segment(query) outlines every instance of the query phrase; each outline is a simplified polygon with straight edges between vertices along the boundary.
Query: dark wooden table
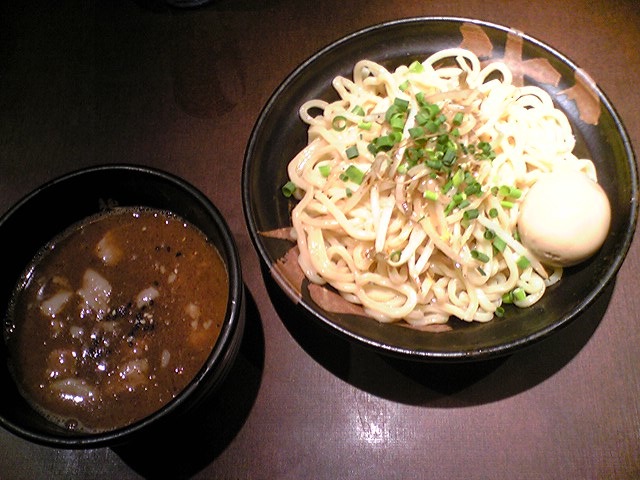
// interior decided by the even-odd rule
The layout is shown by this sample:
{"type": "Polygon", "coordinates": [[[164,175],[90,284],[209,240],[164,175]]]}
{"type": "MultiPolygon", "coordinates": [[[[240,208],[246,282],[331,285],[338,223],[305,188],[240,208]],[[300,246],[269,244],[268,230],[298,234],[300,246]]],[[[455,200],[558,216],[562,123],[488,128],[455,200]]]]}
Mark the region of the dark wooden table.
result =
{"type": "Polygon", "coordinates": [[[261,274],[259,260],[251,244],[242,213],[240,183],[244,149],[255,120],[271,93],[293,68],[323,46],[344,35],[371,24],[409,16],[450,15],[478,18],[514,27],[552,45],[585,69],[608,95],[626,125],[636,150],[640,149],[640,9],[635,0],[573,0],[534,3],[526,0],[369,1],[221,0],[196,10],[175,10],[153,0],[68,1],[11,1],[0,5],[0,210],[4,211],[27,192],[55,176],[88,165],[123,162],[155,166],[184,177],[212,199],[227,218],[240,248],[249,300],[247,329],[240,356],[220,395],[197,413],[197,420],[177,426],[159,438],[123,448],[69,451],[36,446],[0,430],[0,478],[163,478],[340,479],[344,478],[533,479],[640,479],[640,296],[637,291],[640,266],[638,233],[616,281],[592,307],[566,329],[531,348],[495,362],[452,367],[405,364],[338,341],[329,333],[281,316],[282,299],[261,274]]]}

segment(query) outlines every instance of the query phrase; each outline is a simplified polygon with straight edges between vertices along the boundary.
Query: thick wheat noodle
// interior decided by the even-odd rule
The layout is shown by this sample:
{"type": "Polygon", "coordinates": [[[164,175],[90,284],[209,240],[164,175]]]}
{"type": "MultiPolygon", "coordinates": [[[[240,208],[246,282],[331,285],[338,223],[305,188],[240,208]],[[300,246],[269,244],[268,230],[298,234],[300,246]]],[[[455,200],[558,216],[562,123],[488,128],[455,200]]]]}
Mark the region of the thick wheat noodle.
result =
{"type": "Polygon", "coordinates": [[[339,97],[334,103],[314,98],[300,107],[300,117],[308,126],[308,144],[288,165],[288,177],[295,185],[297,202],[292,211],[292,232],[299,250],[299,265],[311,282],[331,285],[349,301],[361,304],[367,314],[381,322],[404,321],[415,326],[446,322],[451,315],[467,321],[489,321],[496,315],[508,293],[520,287],[526,296],[512,301],[519,307],[528,307],[541,298],[548,286],[560,280],[562,269],[547,270],[519,241],[516,230],[520,199],[515,197],[504,203],[495,189],[508,184],[524,194],[541,174],[561,167],[581,170],[595,180],[595,169],[591,160],[579,159],[572,153],[575,143],[569,122],[546,92],[535,86],[518,87],[512,84],[512,74],[507,65],[496,61],[483,66],[472,52],[457,48],[438,52],[417,65],[403,65],[392,71],[367,59],[355,64],[352,79],[336,77],[332,84],[339,97]],[[461,113],[464,120],[455,126],[459,148],[489,143],[495,158],[479,159],[459,149],[456,163],[445,178],[422,162],[403,169],[412,144],[411,129],[416,126],[420,95],[438,106],[452,135],[454,114],[461,113]],[[407,102],[408,107],[400,141],[387,151],[368,150],[374,140],[393,131],[385,115],[397,98],[407,102]],[[447,209],[453,194],[442,187],[458,168],[469,172],[483,190],[467,197],[467,206],[447,209]],[[344,175],[350,165],[364,174],[360,182],[344,175]],[[494,235],[505,241],[502,250],[492,246],[494,235]],[[477,210],[477,218],[465,221],[465,210],[477,210]],[[439,192],[437,199],[424,198],[427,190],[439,192]],[[357,148],[357,155],[347,155],[349,147],[357,148]]]}

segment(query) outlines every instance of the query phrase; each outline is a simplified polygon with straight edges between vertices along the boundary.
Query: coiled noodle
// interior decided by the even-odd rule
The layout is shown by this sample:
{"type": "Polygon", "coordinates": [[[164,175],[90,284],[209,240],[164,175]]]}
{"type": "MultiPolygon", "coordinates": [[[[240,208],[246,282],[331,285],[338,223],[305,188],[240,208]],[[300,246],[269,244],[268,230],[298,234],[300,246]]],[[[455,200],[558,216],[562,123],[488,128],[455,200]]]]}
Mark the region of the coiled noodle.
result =
{"type": "Polygon", "coordinates": [[[308,145],[288,163],[289,185],[297,202],[291,213],[292,232],[299,250],[298,262],[309,281],[330,285],[348,301],[362,305],[366,313],[381,322],[405,321],[415,327],[446,322],[452,315],[466,321],[486,322],[504,313],[504,302],[527,308],[541,298],[547,287],[561,279],[561,268],[547,270],[519,241],[516,228],[520,201],[540,174],[564,167],[579,170],[596,179],[592,161],[577,158],[572,152],[576,143],[568,120],[543,89],[533,86],[515,87],[508,65],[496,61],[484,66],[472,52],[458,48],[440,51],[425,60],[391,70],[366,59],[355,64],[352,78],[336,77],[332,84],[339,97],[338,101],[310,100],[300,107],[300,117],[308,126],[308,145]]]}

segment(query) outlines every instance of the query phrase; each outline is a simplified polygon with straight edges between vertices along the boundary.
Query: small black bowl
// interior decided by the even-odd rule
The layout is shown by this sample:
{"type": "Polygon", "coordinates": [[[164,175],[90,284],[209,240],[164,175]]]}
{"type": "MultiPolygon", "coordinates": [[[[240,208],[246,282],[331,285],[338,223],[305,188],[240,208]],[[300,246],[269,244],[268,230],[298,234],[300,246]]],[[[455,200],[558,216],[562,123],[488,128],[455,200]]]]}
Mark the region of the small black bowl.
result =
{"type": "Polygon", "coordinates": [[[199,228],[217,248],[227,268],[229,279],[229,301],[220,335],[205,364],[188,386],[171,401],[159,410],[138,422],[117,430],[92,434],[69,431],[49,421],[34,410],[20,394],[9,371],[5,343],[0,341],[0,425],[19,436],[37,443],[60,448],[93,448],[126,443],[179,415],[185,414],[211,394],[226,376],[236,357],[244,330],[244,289],[238,252],[230,230],[217,208],[198,190],[183,180],[165,172],[144,167],[129,165],[110,165],[83,169],[58,178],[38,188],[13,206],[0,220],[0,251],[4,252],[3,271],[0,281],[0,312],[6,312],[16,282],[26,266],[41,247],[69,226],[87,217],[113,206],[141,206],[170,211],[199,228]]]}

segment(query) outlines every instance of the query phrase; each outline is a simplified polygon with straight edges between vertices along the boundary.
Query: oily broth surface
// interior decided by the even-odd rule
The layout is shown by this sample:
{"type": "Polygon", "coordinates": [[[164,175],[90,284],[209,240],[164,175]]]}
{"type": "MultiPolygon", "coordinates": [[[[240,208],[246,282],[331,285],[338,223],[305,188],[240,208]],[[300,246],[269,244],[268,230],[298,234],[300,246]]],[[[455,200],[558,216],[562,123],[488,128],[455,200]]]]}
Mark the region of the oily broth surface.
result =
{"type": "Polygon", "coordinates": [[[228,302],[228,275],[220,255],[199,230],[168,212],[136,208],[120,208],[88,219],[67,231],[43,248],[26,271],[13,296],[5,336],[10,355],[10,366],[20,389],[27,400],[47,417],[66,428],[84,431],[107,431],[128,425],[149,415],[167,403],[189,383],[204,364],[219,335],[228,302]]]}

